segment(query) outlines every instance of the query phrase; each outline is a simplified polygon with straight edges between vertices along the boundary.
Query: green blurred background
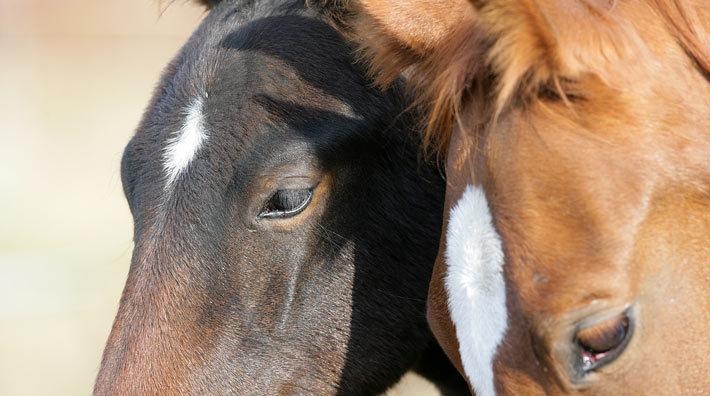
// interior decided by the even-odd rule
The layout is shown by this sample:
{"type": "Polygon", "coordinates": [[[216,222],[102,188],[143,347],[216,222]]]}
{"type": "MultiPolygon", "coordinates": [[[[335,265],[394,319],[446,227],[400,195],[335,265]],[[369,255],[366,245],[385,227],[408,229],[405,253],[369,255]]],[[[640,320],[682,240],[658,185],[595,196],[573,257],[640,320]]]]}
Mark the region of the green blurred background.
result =
{"type": "MultiPolygon", "coordinates": [[[[121,190],[119,163],[124,145],[129,140],[163,68],[204,15],[203,9],[185,0],[176,0],[168,7],[155,0],[0,0],[0,395],[89,395],[127,272],[132,246],[132,223],[121,190]]],[[[433,387],[410,375],[392,394],[429,394],[433,387]]]]}

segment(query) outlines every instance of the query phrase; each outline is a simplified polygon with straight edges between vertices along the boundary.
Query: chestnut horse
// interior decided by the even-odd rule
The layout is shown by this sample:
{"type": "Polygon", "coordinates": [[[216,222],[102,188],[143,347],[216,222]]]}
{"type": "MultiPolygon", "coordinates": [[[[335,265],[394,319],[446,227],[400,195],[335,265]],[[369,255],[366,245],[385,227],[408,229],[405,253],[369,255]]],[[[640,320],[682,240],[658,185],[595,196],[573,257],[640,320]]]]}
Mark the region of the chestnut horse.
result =
{"type": "Polygon", "coordinates": [[[358,42],[382,85],[403,72],[429,110],[427,142],[446,158],[445,230],[429,291],[428,318],[435,335],[477,395],[586,393],[591,394],[681,394],[709,392],[710,322],[710,2],[703,0],[616,1],[612,0],[418,0],[408,1],[344,0],[327,2],[325,9],[358,42]]]}
{"type": "Polygon", "coordinates": [[[350,46],[317,13],[296,0],[263,0],[210,2],[210,13],[166,70],[137,131],[124,152],[121,174],[125,193],[135,222],[135,244],[130,271],[94,389],[96,394],[140,395],[145,394],[371,394],[386,391],[409,369],[416,369],[452,395],[466,393],[466,384],[441,351],[428,328],[425,315],[426,294],[438,243],[445,184],[433,164],[420,164],[417,159],[419,142],[410,132],[414,123],[398,90],[381,92],[372,87],[361,68],[353,64],[350,46]]]}

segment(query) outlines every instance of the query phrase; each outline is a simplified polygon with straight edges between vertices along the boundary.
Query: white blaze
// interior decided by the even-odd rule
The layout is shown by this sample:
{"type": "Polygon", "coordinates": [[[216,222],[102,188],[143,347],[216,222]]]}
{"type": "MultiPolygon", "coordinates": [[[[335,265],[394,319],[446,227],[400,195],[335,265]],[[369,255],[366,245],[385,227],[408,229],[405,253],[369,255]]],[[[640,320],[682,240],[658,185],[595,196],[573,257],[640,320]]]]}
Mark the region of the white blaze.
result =
{"type": "Polygon", "coordinates": [[[446,253],[447,272],[445,281],[449,308],[456,331],[463,368],[477,396],[495,396],[493,361],[497,348],[502,340],[507,327],[505,284],[503,273],[504,258],[501,240],[493,225],[493,220],[484,191],[481,187],[469,185],[451,212],[447,230],[446,253]]]}
{"type": "Polygon", "coordinates": [[[181,129],[175,132],[168,140],[163,153],[163,164],[166,175],[166,184],[165,188],[168,189],[177,178],[187,167],[207,137],[204,125],[204,118],[202,112],[203,102],[201,98],[198,98],[186,109],[184,122],[181,129]]]}

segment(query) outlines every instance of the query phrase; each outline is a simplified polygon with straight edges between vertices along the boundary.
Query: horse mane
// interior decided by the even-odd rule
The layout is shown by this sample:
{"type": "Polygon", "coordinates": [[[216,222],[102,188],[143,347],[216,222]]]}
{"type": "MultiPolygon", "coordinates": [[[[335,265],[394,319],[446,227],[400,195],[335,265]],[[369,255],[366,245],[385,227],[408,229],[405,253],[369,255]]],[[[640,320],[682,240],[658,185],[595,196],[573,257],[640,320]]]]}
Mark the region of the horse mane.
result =
{"type": "Polygon", "coordinates": [[[710,9],[702,16],[701,6],[696,6],[697,12],[692,8],[685,6],[682,0],[652,0],[653,5],[671,31],[674,36],[680,43],[684,49],[692,58],[697,64],[706,76],[710,71],[710,31],[701,25],[701,20],[707,21],[710,16],[710,9]]]}
{"type": "MultiPolygon", "coordinates": [[[[357,2],[345,0],[319,0],[320,6],[327,10],[336,24],[361,45],[360,54],[369,61],[371,73],[378,85],[386,86],[404,72],[417,96],[416,102],[428,109],[423,141],[424,150],[445,155],[454,125],[465,126],[460,121],[460,110],[472,97],[481,98],[477,105],[478,127],[496,117],[512,104],[552,95],[570,104],[564,85],[585,73],[595,74],[603,80],[604,71],[610,68],[609,58],[635,59],[628,54],[643,56],[643,44],[630,24],[609,11],[617,5],[606,0],[579,0],[575,11],[586,18],[565,21],[547,0],[496,0],[477,2],[483,4],[475,11],[476,19],[462,19],[436,47],[418,51],[395,35],[378,18],[362,11],[357,2]],[[582,37],[582,50],[600,55],[581,61],[579,45],[567,45],[568,49],[559,42],[570,44],[576,39],[555,32],[549,20],[570,24],[588,23],[589,37],[582,37]]],[[[710,74],[710,56],[709,31],[700,23],[710,17],[702,4],[703,0],[650,0],[648,4],[674,38],[706,77],[710,74]]]]}

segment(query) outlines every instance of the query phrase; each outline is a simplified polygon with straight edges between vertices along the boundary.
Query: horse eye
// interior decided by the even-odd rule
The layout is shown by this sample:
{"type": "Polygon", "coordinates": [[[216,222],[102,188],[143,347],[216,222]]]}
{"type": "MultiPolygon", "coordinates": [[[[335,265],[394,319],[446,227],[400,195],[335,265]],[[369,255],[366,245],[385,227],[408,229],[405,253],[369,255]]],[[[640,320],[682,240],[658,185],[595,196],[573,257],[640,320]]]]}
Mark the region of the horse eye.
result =
{"type": "Polygon", "coordinates": [[[290,218],[302,212],[307,207],[311,200],[313,189],[287,189],[277,190],[269,199],[261,211],[258,217],[260,218],[277,219],[290,218]]]}
{"type": "Polygon", "coordinates": [[[630,320],[628,314],[624,313],[623,314],[578,330],[575,336],[576,342],[580,349],[582,368],[585,371],[590,371],[598,368],[612,361],[619,356],[627,344],[630,337],[630,320]]]}

